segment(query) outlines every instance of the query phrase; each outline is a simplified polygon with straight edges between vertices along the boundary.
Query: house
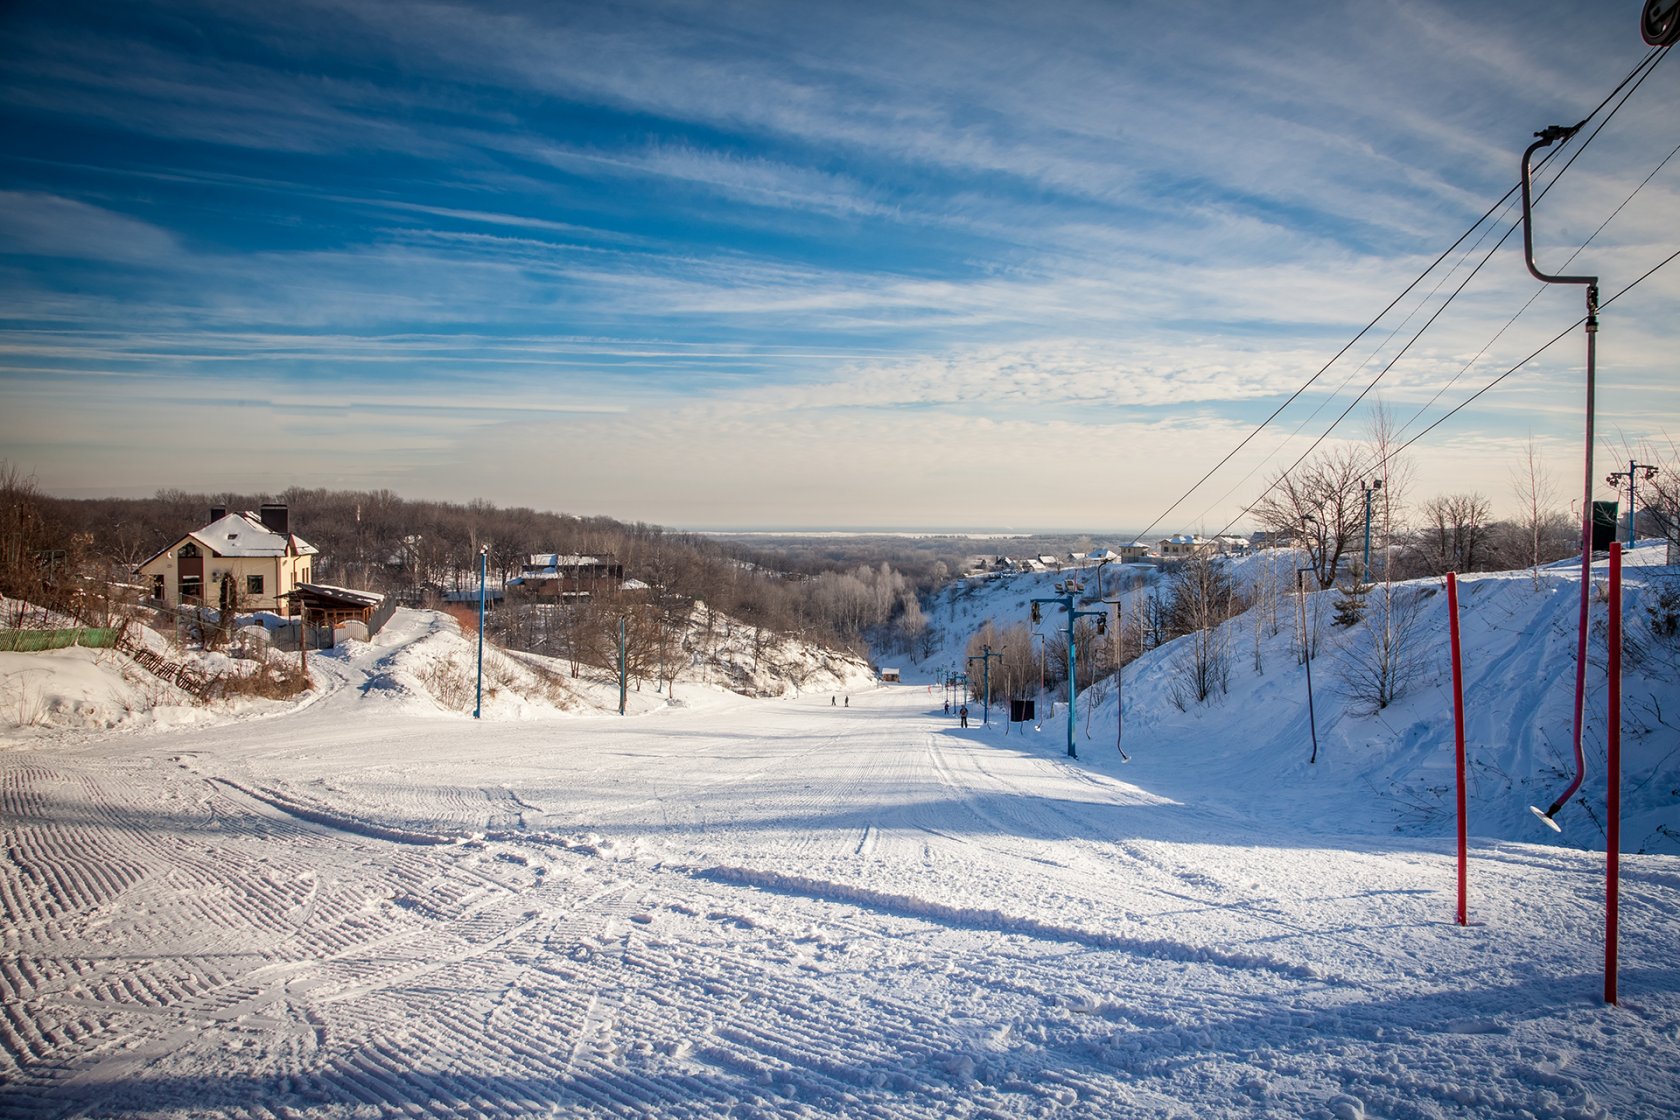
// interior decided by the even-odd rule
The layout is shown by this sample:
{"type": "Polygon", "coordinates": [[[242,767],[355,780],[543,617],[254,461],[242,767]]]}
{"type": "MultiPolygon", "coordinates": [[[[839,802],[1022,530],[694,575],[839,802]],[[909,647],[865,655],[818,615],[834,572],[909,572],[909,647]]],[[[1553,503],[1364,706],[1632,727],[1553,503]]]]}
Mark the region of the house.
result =
{"type": "Polygon", "coordinates": [[[1159,553],[1163,560],[1169,562],[1185,560],[1198,555],[1212,555],[1217,549],[1217,541],[1192,534],[1181,534],[1159,541],[1159,553]]]}
{"type": "Polygon", "coordinates": [[[264,504],[259,512],[228,513],[224,508],[212,508],[208,524],[180,538],[136,567],[152,598],[168,606],[235,604],[240,611],[264,610],[295,613],[296,608],[287,596],[300,584],[308,583],[317,549],[289,531],[289,511],[285,504],[264,504]]]}
{"type": "Polygon", "coordinates": [[[624,581],[623,566],[611,558],[573,554],[542,553],[528,555],[519,575],[510,578],[505,582],[511,598],[555,600],[581,598],[594,594],[619,591],[624,581]]]}

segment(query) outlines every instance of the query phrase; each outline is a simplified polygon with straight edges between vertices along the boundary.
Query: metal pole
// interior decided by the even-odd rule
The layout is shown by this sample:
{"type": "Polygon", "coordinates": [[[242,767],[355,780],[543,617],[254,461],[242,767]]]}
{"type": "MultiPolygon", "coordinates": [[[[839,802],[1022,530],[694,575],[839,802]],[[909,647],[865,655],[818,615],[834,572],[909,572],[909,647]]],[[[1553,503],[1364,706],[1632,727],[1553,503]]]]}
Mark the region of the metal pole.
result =
{"type": "Polygon", "coordinates": [[[1450,632],[1450,650],[1455,730],[1455,754],[1457,789],[1458,860],[1457,873],[1457,924],[1467,925],[1467,831],[1465,767],[1466,761],[1459,613],[1456,573],[1448,572],[1446,576],[1450,632]]]}
{"type": "Polygon", "coordinates": [[[627,668],[626,645],[626,618],[620,617],[618,628],[619,707],[619,715],[625,715],[627,706],[627,668]]]}
{"type": "Polygon", "coordinates": [[[1608,620],[1608,727],[1606,861],[1606,928],[1604,998],[1606,1003],[1614,1005],[1618,1002],[1617,984],[1619,917],[1619,880],[1621,672],[1622,618],[1622,557],[1619,545],[1612,542],[1609,559],[1608,620]]]}
{"type": "Polygon", "coordinates": [[[1076,656],[1074,640],[1074,620],[1073,597],[1070,593],[1067,597],[1067,667],[1069,696],[1067,718],[1067,755],[1072,758],[1077,758],[1075,743],[1075,708],[1077,691],[1076,684],[1076,656]]]}
{"type": "Polygon", "coordinates": [[[1531,160],[1534,152],[1561,139],[1568,140],[1585,122],[1572,127],[1550,126],[1536,134],[1537,139],[1523,153],[1521,175],[1525,263],[1533,276],[1544,283],[1585,285],[1586,379],[1581,577],[1572,733],[1576,772],[1570,784],[1541,816],[1546,823],[1556,829],[1555,815],[1575,793],[1584,780],[1585,762],[1582,741],[1590,600],[1593,519],[1592,508],[1596,354],[1596,336],[1598,329],[1598,277],[1553,275],[1542,272],[1534,262],[1531,211],[1531,160]]]}
{"type": "Polygon", "coordinates": [[[477,647],[477,692],[475,702],[474,719],[481,718],[482,694],[484,633],[486,610],[486,582],[488,545],[482,545],[480,553],[480,586],[477,647]]]}
{"type": "Polygon", "coordinates": [[[1305,568],[1297,568],[1298,597],[1300,610],[1303,656],[1303,663],[1305,668],[1312,749],[1308,764],[1316,764],[1316,756],[1318,748],[1316,733],[1316,719],[1311,670],[1312,653],[1306,606],[1304,583],[1305,572],[1315,569],[1305,568]]]}
{"type": "Polygon", "coordinates": [[[1122,648],[1120,638],[1122,627],[1122,601],[1117,598],[1113,603],[1115,610],[1114,630],[1111,640],[1111,646],[1116,678],[1116,742],[1117,750],[1123,762],[1130,761],[1123,748],[1123,666],[1121,662],[1122,648]]]}

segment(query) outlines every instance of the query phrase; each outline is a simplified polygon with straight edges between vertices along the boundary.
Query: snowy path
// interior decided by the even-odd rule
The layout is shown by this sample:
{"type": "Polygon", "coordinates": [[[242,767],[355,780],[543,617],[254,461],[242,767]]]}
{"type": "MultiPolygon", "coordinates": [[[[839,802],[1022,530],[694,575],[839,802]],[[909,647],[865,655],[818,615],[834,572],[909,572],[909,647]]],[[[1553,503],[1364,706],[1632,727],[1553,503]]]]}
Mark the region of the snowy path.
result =
{"type": "Polygon", "coordinates": [[[20,745],[0,753],[5,929],[0,968],[0,1112],[8,1116],[991,1116],[1649,1117],[1680,1111],[1680,860],[1628,859],[1621,1008],[1599,1005],[1600,863],[1578,852],[1504,843],[1477,848],[1469,930],[1452,925],[1453,864],[1442,844],[1302,833],[1148,793],[1107,759],[1071,761],[993,729],[956,730],[921,688],[765,703],[720,696],[639,717],[481,723],[436,713],[367,685],[383,652],[320,664],[339,687],[288,715],[182,732],[20,745]]]}

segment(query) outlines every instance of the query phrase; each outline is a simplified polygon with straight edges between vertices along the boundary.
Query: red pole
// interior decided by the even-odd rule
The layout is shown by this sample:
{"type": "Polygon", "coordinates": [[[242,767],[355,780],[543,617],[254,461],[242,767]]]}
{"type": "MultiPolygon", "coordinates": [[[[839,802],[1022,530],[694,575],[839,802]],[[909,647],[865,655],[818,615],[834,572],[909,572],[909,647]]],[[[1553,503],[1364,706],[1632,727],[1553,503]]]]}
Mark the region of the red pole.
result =
{"type": "Polygon", "coordinates": [[[1461,663],[1459,617],[1456,574],[1450,571],[1446,576],[1450,627],[1450,643],[1456,751],[1458,848],[1457,859],[1457,924],[1467,925],[1467,833],[1464,714],[1461,663]]]}
{"type": "Polygon", "coordinates": [[[1617,1004],[1618,925],[1619,909],[1619,865],[1621,670],[1622,613],[1621,608],[1621,544],[1611,543],[1609,560],[1608,649],[1608,726],[1606,892],[1605,1003],[1617,1004]]]}

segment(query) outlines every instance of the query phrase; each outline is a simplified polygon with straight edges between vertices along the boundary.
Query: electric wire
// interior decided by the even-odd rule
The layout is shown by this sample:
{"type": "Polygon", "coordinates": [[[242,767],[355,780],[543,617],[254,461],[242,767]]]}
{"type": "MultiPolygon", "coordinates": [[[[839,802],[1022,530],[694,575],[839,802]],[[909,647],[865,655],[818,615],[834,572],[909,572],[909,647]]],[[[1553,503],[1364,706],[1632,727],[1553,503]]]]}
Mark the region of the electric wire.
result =
{"type": "MultiPolygon", "coordinates": [[[[1315,383],[1326,372],[1381,321],[1386,315],[1416,288],[1473,233],[1500,209],[1520,187],[1520,183],[1511,187],[1507,192],[1474,222],[1445,250],[1395,297],[1370,321],[1363,327],[1332,357],[1252,430],[1181,495],[1137,535],[1140,540],[1182,504],[1210,478],[1227,464],[1245,447],[1315,383]]],[[[1577,128],[1594,118],[1632,82],[1636,83],[1633,90],[1627,90],[1629,98],[1669,49],[1665,47],[1655,47],[1635,66],[1581,123],[1577,128]]],[[[1575,150],[1558,175],[1562,174],[1593,138],[1597,136],[1612,115],[1626,103],[1627,97],[1623,97],[1616,107],[1575,150]]],[[[1314,443],[1308,454],[1325,440],[1335,427],[1370,389],[1369,385],[1360,395],[1314,443]]],[[[1442,306],[1431,317],[1423,329],[1427,329],[1436,319],[1457,294],[1463,290],[1465,284],[1461,284],[1442,306]]],[[[1256,502],[1245,508],[1226,528],[1248,513],[1259,500],[1257,497],[1256,502]]],[[[1542,160],[1540,167],[1544,167],[1559,149],[1555,149],[1542,160]]],[[[1500,243],[1510,236],[1511,230],[1507,230],[1500,243]]],[[[1288,470],[1293,470],[1302,460],[1298,459],[1288,470]]],[[[1288,474],[1286,470],[1274,484],[1288,474]]],[[[1417,340],[1415,335],[1406,348],[1417,340]]],[[[1553,176],[1551,183],[1557,182],[1557,176],[1553,176]]],[[[1392,367],[1392,360],[1383,372],[1392,367]]]]}
{"type": "MultiPolygon", "coordinates": [[[[1391,459],[1426,435],[1440,424],[1509,376],[1517,371],[1574,330],[1585,322],[1584,315],[1516,365],[1507,370],[1448,412],[1443,415],[1413,438],[1387,454],[1382,456],[1368,466],[1362,467],[1358,473],[1374,473],[1385,467],[1391,459]]],[[[1621,203],[1616,206],[1585,240],[1580,246],[1573,250],[1562,267],[1567,268],[1580,253],[1584,251],[1609,224],[1644,188],[1680,151],[1680,145],[1676,145],[1629,194],[1621,203]]],[[[1287,477],[1309,455],[1321,445],[1323,441],[1347,413],[1358,404],[1359,398],[1356,398],[1319,438],[1287,469],[1252,502],[1242,510],[1215,535],[1222,535],[1230,529],[1237,521],[1252,511],[1267,494],[1287,477]]],[[[1542,284],[1536,291],[1524,304],[1522,308],[1505,323],[1495,335],[1461,371],[1459,375],[1455,375],[1454,382],[1478,360],[1481,356],[1515,321],[1530,304],[1546,289],[1542,284]]],[[[1680,250],[1678,250],[1643,274],[1632,283],[1623,288],[1607,300],[1602,301],[1598,307],[1601,311],[1645,279],[1675,259],[1680,256],[1680,250]]],[[[1446,387],[1440,391],[1402,427],[1400,434],[1420,417],[1440,396],[1444,392],[1446,387]]],[[[1500,244],[1514,232],[1514,228],[1507,231],[1500,244]]],[[[1376,383],[1383,375],[1379,373],[1378,377],[1371,382],[1366,391],[1376,383]]],[[[1437,311],[1436,316],[1431,318],[1431,323],[1441,312],[1437,311]]],[[[1444,311],[1446,305],[1444,303],[1440,310],[1444,311]]],[[[1551,183],[1557,182],[1555,176],[1551,183]]],[[[1415,342],[1418,335],[1410,341],[1415,342]]],[[[1396,355],[1396,361],[1402,355],[1396,355]]],[[[1423,329],[1428,329],[1428,322],[1423,329]]],[[[1496,245],[1494,252],[1500,246],[1496,245]]],[[[1596,129],[1593,135],[1598,134],[1596,129]]],[[[1386,367],[1383,373],[1388,372],[1386,367]]]]}
{"type": "MultiPolygon", "coordinates": [[[[1347,406],[1298,458],[1275,479],[1246,507],[1220,531],[1220,536],[1237,520],[1248,513],[1312,454],[1330,435],[1335,429],[1382,379],[1418,340],[1439,318],[1493,255],[1515,231],[1519,226],[1513,225],[1478,264],[1468,277],[1462,282],[1406,344],[1347,406]]],[[[1586,148],[1603,130],[1654,69],[1662,55],[1662,51],[1655,51],[1648,55],[1640,67],[1636,67],[1635,74],[1643,67],[1643,73],[1639,73],[1638,78],[1615,105],[1573,151],[1562,167],[1552,178],[1536,198],[1536,202],[1543,198],[1586,148]]],[[[1571,136],[1593,118],[1589,116],[1571,130],[1571,136]]],[[[1601,102],[1595,114],[1617,96],[1614,91],[1610,97],[1601,102]]],[[[1571,255],[1571,260],[1591,241],[1591,238],[1571,255]]],[[[1618,85],[1618,91],[1627,86],[1631,76],[1618,85]]],[[[1643,184],[1632,193],[1637,194],[1643,184]]]]}
{"type": "MultiPolygon", "coordinates": [[[[1407,449],[1427,435],[1442,423],[1532,361],[1558,342],[1567,337],[1586,322],[1586,317],[1582,316],[1537,349],[1503,372],[1429,425],[1408,441],[1382,457],[1378,464],[1383,464],[1407,449]]],[[[1662,268],[1680,258],[1680,249],[1677,249],[1633,281],[1599,304],[1600,310],[1604,309],[1662,268]]]]}

